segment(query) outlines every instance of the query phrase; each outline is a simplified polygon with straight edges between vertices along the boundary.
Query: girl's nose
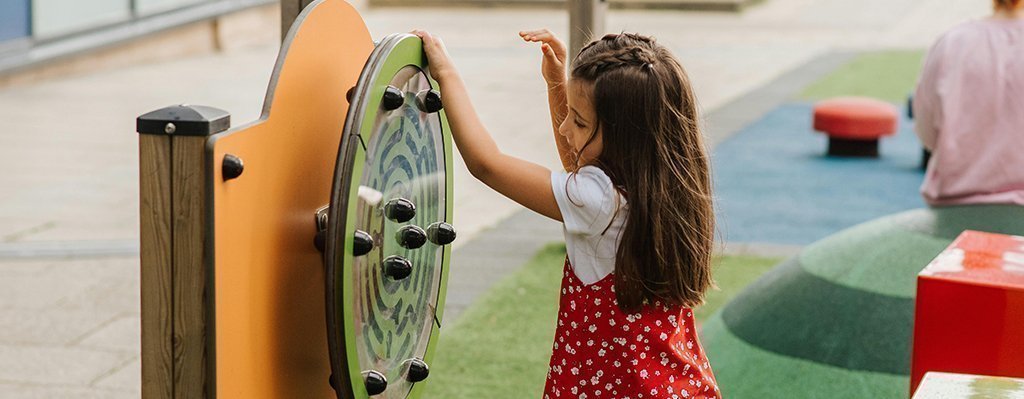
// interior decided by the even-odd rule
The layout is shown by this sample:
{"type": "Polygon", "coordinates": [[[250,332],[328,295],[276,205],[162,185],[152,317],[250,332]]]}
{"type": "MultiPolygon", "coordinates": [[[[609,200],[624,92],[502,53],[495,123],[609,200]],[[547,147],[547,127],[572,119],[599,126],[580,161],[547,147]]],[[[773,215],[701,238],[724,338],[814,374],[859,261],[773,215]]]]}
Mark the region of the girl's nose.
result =
{"type": "Polygon", "coordinates": [[[565,122],[564,120],[558,127],[558,131],[557,129],[558,134],[566,138],[569,138],[568,132],[566,128],[567,118],[565,122]]]}

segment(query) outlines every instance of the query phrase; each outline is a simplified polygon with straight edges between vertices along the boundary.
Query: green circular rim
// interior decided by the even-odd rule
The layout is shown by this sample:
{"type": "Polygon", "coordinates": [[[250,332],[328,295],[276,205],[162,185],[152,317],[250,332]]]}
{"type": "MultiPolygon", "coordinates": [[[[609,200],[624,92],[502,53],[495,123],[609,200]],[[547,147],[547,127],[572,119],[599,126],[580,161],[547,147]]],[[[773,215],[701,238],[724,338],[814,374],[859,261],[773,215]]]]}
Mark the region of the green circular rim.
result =
{"type": "MultiPolygon", "coordinates": [[[[327,271],[327,305],[328,337],[331,362],[339,398],[368,398],[362,379],[356,347],[354,322],[354,296],[345,294],[354,292],[352,273],[354,260],[352,238],[354,234],[357,208],[358,176],[362,176],[366,160],[366,153],[361,143],[369,143],[373,132],[377,112],[367,112],[368,107],[374,107],[380,104],[385,90],[393,77],[404,68],[411,66],[419,68],[426,75],[431,88],[438,89],[438,83],[430,77],[421,41],[418,37],[407,34],[392,34],[383,39],[371,54],[357,84],[347,119],[336,168],[331,204],[325,260],[327,271]],[[358,128],[358,136],[351,133],[358,128]]],[[[430,365],[439,332],[438,324],[442,320],[451,252],[451,244],[442,247],[442,257],[434,313],[437,323],[432,322],[423,360],[430,365]]],[[[444,160],[445,206],[442,221],[451,224],[453,211],[452,143],[445,111],[439,112],[444,160]]],[[[425,381],[413,384],[407,398],[420,397],[425,381]]]]}

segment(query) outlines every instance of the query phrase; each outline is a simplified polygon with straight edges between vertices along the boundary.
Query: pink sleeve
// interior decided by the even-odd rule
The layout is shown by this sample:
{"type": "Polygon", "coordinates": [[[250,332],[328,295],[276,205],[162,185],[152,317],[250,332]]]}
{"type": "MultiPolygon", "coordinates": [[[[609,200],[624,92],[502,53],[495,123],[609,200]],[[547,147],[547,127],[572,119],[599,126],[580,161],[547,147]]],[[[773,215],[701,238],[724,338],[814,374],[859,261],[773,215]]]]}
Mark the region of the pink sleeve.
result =
{"type": "Polygon", "coordinates": [[[934,150],[942,121],[941,99],[938,86],[941,78],[943,58],[943,41],[941,38],[928,53],[913,99],[913,112],[915,119],[915,130],[923,145],[930,150],[934,150]]]}

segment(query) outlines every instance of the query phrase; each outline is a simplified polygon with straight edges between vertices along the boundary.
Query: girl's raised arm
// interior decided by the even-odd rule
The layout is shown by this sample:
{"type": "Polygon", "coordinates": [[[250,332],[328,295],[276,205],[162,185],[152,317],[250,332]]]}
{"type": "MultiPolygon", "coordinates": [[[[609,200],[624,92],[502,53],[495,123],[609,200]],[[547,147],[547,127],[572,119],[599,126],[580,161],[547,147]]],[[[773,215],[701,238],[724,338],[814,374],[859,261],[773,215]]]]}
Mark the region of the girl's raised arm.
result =
{"type": "Polygon", "coordinates": [[[480,120],[470,100],[463,81],[452,64],[441,41],[424,31],[414,31],[423,41],[425,52],[428,58],[430,73],[440,84],[443,101],[454,140],[472,175],[493,189],[520,204],[545,216],[561,221],[562,217],[551,187],[551,171],[543,166],[504,154],[500,150],[480,120]]]}
{"type": "Polygon", "coordinates": [[[563,42],[547,29],[524,31],[519,33],[524,40],[530,42],[541,42],[541,49],[543,54],[542,73],[548,88],[548,99],[553,129],[554,140],[564,169],[568,171],[575,169],[576,159],[566,138],[559,133],[559,127],[568,115],[568,107],[566,97],[566,70],[567,50],[563,42]]]}

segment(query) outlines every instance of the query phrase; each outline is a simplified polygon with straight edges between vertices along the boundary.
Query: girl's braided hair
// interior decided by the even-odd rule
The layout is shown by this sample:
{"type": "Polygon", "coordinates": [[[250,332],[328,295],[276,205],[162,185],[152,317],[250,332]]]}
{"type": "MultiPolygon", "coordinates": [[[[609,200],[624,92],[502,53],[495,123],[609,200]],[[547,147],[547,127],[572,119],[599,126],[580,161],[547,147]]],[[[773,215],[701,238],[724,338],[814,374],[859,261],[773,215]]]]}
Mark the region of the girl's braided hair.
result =
{"type": "Polygon", "coordinates": [[[650,37],[629,33],[607,35],[585,46],[574,59],[570,75],[572,80],[588,85],[598,121],[591,142],[599,130],[604,147],[596,162],[608,175],[627,201],[628,211],[616,257],[615,286],[619,306],[625,310],[635,310],[645,304],[695,306],[702,302],[705,291],[712,285],[711,264],[714,230],[714,216],[711,193],[710,167],[698,116],[698,105],[687,74],[672,53],[650,37]]]}

